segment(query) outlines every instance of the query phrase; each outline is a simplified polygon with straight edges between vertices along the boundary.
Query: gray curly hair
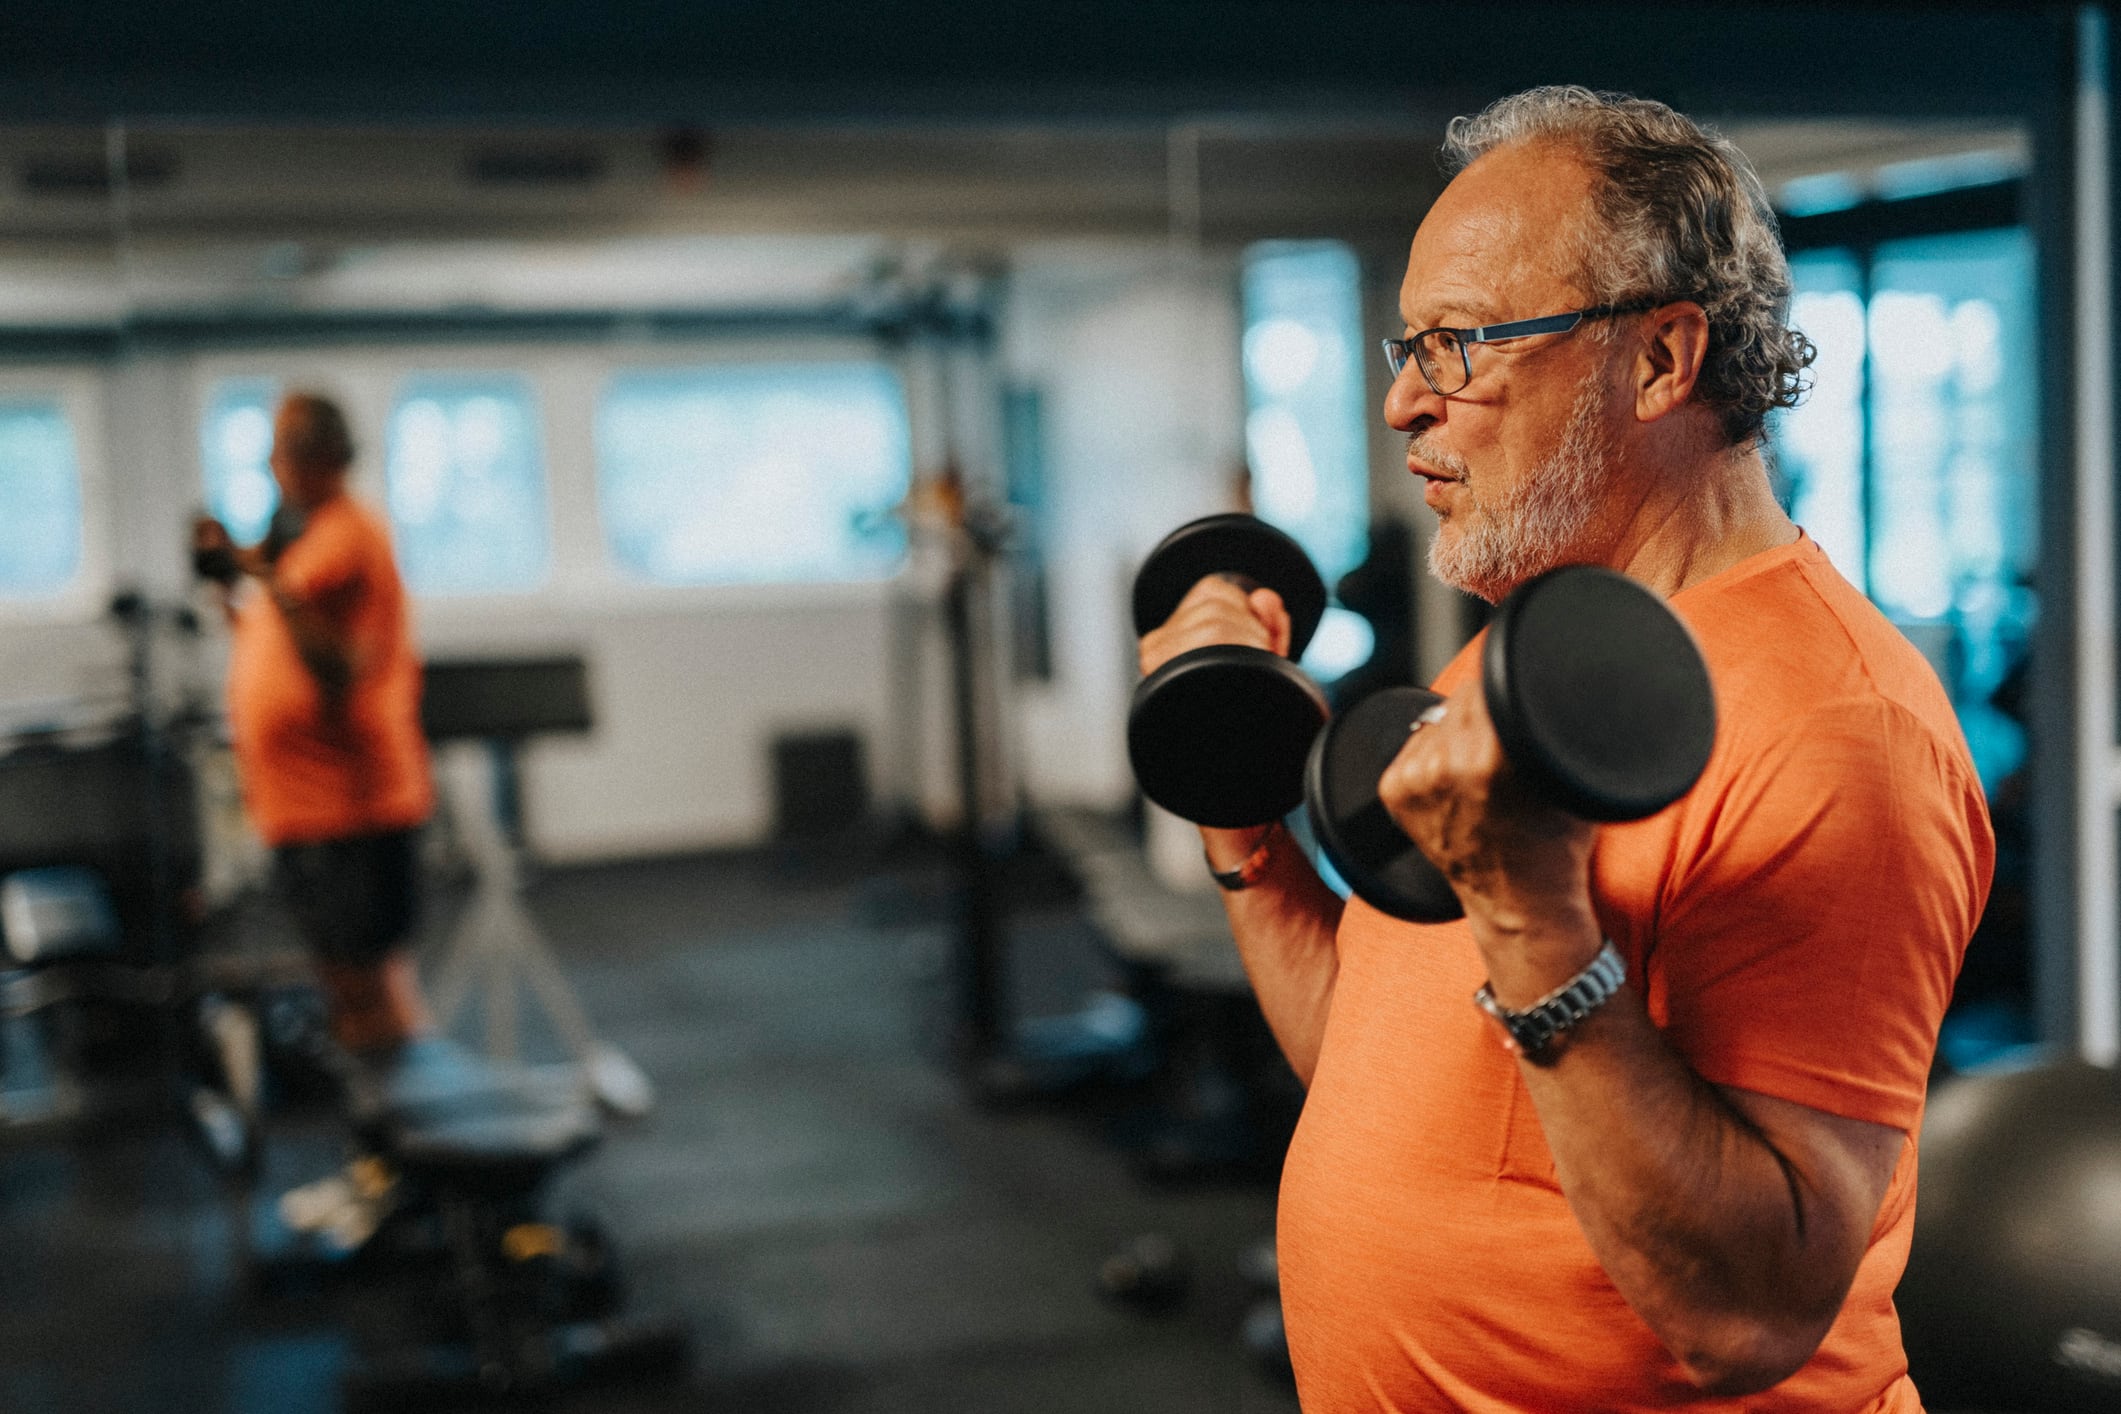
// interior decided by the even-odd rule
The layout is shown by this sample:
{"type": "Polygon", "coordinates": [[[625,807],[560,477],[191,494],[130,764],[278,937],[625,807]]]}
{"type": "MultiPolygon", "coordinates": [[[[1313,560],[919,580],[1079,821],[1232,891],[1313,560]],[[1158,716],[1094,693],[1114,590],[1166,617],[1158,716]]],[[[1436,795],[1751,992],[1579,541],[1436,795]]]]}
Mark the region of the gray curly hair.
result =
{"type": "Polygon", "coordinates": [[[1574,149],[1596,176],[1595,209],[1602,230],[1579,230],[1572,253],[1587,291],[1597,304],[1691,300],[1702,305],[1709,323],[1709,347],[1697,385],[1698,399],[1718,413],[1726,438],[1735,447],[1759,441],[1769,410],[1794,406],[1809,386],[1805,373],[1816,353],[1806,336],[1786,324],[1792,283],[1767,193],[1746,158],[1731,143],[1662,103],[1575,86],[1546,86],[1500,99],[1476,115],[1451,121],[1442,153],[1447,175],[1455,175],[1488,151],[1545,142],[1574,149]]]}

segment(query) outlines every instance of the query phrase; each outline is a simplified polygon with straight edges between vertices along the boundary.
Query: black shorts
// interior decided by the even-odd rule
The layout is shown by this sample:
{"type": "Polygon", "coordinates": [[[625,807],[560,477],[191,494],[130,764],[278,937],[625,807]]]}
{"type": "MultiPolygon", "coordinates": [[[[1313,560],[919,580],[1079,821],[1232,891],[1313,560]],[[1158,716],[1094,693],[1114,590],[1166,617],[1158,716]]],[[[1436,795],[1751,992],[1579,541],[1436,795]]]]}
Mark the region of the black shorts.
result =
{"type": "Polygon", "coordinates": [[[277,885],[307,945],[323,961],[356,966],[372,965],[409,940],[418,916],[420,894],[417,851],[419,831],[413,828],[279,847],[275,852],[277,885]]]}

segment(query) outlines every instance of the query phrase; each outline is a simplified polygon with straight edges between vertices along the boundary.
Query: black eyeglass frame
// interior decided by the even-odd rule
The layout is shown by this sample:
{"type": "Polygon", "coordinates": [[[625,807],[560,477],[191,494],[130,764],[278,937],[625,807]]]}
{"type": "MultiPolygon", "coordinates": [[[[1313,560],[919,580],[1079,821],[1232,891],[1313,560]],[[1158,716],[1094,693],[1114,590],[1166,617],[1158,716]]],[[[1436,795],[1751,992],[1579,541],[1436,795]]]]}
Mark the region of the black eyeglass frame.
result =
{"type": "Polygon", "coordinates": [[[1549,334],[1570,332],[1586,321],[1642,312],[1657,307],[1657,301],[1639,301],[1627,303],[1597,306],[1575,311],[1472,328],[1438,326],[1426,329],[1406,338],[1386,338],[1380,342],[1395,383],[1411,361],[1434,392],[1447,397],[1463,390],[1471,381],[1470,348],[1475,345],[1549,334]],[[1464,377],[1449,389],[1440,386],[1416,350],[1422,342],[1439,333],[1456,337],[1464,377]]]}

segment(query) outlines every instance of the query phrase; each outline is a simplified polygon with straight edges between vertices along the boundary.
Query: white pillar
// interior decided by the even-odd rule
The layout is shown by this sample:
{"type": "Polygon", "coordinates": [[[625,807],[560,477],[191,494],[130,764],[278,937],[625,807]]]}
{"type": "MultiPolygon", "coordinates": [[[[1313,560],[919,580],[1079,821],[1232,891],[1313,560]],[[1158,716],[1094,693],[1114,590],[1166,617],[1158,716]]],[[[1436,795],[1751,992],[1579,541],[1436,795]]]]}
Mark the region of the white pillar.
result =
{"type": "Polygon", "coordinates": [[[2110,1068],[2121,1055],[2121,882],[2118,878],[2116,812],[2121,805],[2121,763],[2116,751],[2115,555],[2110,163],[2106,20],[2101,6],[2083,5],[2079,13],[2075,172],[2076,382],[2076,536],[2078,952],[2078,1048],[2085,1061],[2110,1068]]]}

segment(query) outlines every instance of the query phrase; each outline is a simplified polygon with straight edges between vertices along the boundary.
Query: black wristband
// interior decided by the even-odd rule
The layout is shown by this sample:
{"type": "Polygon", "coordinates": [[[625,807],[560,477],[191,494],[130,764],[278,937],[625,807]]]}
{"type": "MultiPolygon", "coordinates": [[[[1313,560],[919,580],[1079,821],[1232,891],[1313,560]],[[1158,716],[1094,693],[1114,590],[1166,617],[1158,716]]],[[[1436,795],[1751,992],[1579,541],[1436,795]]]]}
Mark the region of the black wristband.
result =
{"type": "Polygon", "coordinates": [[[1241,891],[1253,886],[1263,877],[1271,855],[1271,845],[1276,834],[1282,827],[1278,821],[1267,827],[1253,849],[1243,861],[1230,870],[1217,870],[1203,845],[1203,857],[1212,878],[1221,889],[1232,892],[1241,891]]]}

